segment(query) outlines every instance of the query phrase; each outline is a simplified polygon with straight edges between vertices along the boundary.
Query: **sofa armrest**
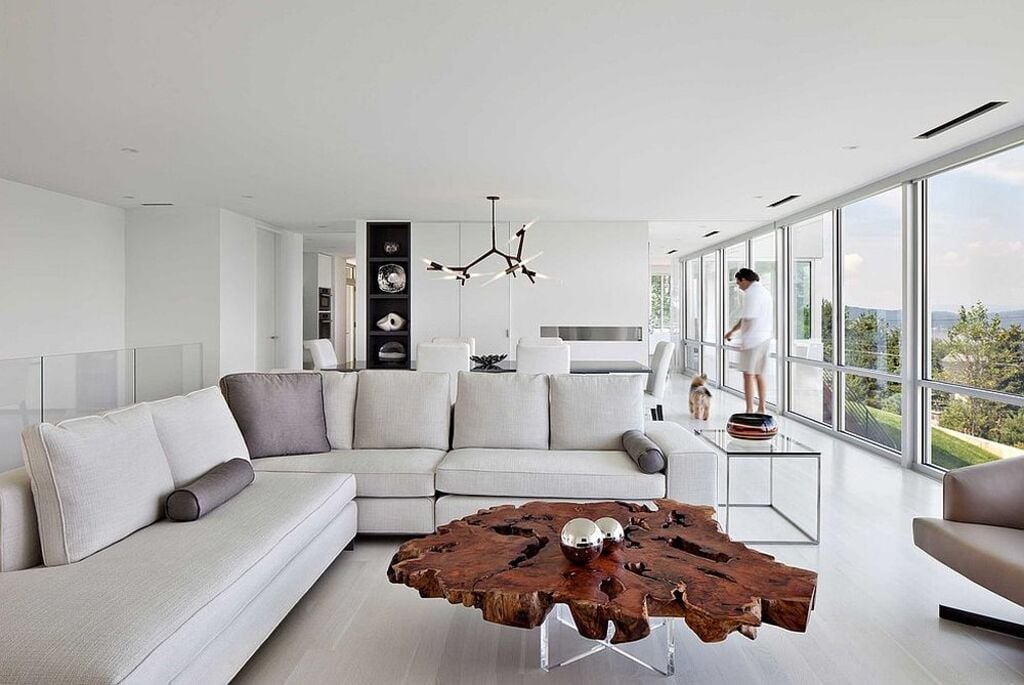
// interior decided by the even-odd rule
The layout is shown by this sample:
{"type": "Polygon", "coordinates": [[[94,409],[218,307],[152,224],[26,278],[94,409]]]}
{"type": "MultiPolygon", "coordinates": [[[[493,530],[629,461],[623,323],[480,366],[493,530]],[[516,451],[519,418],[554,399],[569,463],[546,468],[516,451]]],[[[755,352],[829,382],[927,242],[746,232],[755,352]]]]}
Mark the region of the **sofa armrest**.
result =
{"type": "Polygon", "coordinates": [[[668,498],[685,503],[699,505],[718,506],[718,456],[712,446],[678,424],[665,421],[657,421],[646,424],[645,431],[647,437],[653,441],[666,457],[666,485],[668,498]]]}
{"type": "Polygon", "coordinates": [[[945,473],[943,480],[943,518],[952,521],[1024,529],[1024,456],[1021,456],[962,468],[945,473]]]}
{"type": "Polygon", "coordinates": [[[0,572],[15,571],[33,567],[42,564],[42,557],[36,513],[29,475],[24,467],[0,473],[0,572]]]}

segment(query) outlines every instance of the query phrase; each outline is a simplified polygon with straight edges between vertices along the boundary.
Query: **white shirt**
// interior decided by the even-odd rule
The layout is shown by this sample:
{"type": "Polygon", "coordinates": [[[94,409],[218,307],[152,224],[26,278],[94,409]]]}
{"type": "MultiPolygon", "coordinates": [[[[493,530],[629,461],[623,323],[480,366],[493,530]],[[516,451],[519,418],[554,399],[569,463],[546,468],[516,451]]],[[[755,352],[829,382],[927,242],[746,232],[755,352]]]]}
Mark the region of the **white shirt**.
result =
{"type": "Polygon", "coordinates": [[[773,325],[772,316],[772,303],[769,291],[760,282],[754,281],[743,293],[743,305],[740,317],[744,322],[741,332],[740,349],[750,349],[758,346],[770,340],[772,336],[773,325]]]}

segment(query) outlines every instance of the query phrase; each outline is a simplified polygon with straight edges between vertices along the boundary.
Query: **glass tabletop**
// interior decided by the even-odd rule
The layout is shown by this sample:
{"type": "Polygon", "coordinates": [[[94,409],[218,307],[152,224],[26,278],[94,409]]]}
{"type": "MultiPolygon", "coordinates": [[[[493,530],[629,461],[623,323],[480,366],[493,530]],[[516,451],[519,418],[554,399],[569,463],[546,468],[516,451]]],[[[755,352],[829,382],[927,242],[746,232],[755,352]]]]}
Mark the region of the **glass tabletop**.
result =
{"type": "Polygon", "coordinates": [[[820,451],[811,448],[781,432],[769,440],[751,440],[734,438],[724,429],[695,429],[695,433],[729,455],[771,455],[806,456],[811,457],[820,456],[820,451]]]}

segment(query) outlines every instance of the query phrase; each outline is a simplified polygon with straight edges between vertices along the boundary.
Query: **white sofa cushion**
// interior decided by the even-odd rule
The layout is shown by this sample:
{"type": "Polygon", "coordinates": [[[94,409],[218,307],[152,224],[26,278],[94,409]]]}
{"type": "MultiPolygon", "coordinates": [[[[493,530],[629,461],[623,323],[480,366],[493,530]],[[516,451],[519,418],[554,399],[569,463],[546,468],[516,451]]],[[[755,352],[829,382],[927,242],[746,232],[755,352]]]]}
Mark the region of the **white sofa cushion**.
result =
{"type": "Polygon", "coordinates": [[[159,522],[82,561],[68,567],[4,574],[0,589],[0,632],[4,643],[0,653],[0,682],[79,683],[169,683],[255,599],[318,535],[347,509],[354,519],[354,478],[345,474],[258,474],[254,483],[237,496],[198,521],[187,523],[159,522]]]}
{"type": "Polygon", "coordinates": [[[563,497],[589,499],[647,499],[665,497],[666,489],[664,474],[643,474],[624,451],[569,451],[482,449],[470,448],[450,451],[438,467],[436,475],[437,491],[450,494],[518,497],[563,497]]]}
{"type": "Polygon", "coordinates": [[[101,415],[67,420],[57,425],[43,424],[27,428],[22,434],[24,460],[32,482],[44,562],[48,566],[68,564],[80,560],[161,518],[163,500],[174,488],[171,472],[155,428],[149,405],[143,404],[101,415]]]}
{"type": "Polygon", "coordinates": [[[261,458],[252,463],[257,472],[349,473],[356,475],[357,497],[431,497],[435,494],[434,471],[446,453],[441,450],[415,449],[391,450],[354,450],[335,450],[327,453],[261,458]]]}
{"type": "Polygon", "coordinates": [[[249,453],[239,428],[224,399],[219,387],[214,386],[185,395],[149,403],[155,427],[169,465],[175,488],[187,485],[217,465],[234,458],[249,459],[249,453]]]}
{"type": "Polygon", "coordinates": [[[332,449],[339,450],[353,448],[354,421],[357,391],[358,373],[327,371],[321,373],[323,381],[324,407],[328,440],[332,449]]]}
{"type": "Polygon", "coordinates": [[[555,375],[550,377],[550,394],[551,450],[622,450],[622,434],[633,429],[644,431],[644,377],[640,375],[618,375],[610,374],[578,375],[555,375]]]}
{"type": "Polygon", "coordinates": [[[451,406],[448,374],[397,370],[366,370],[359,373],[355,420],[354,447],[362,449],[418,448],[448,450],[451,406]]]}
{"type": "Polygon", "coordinates": [[[459,376],[458,397],[455,408],[453,447],[547,449],[549,444],[549,391],[548,376],[542,375],[461,372],[459,376]]]}

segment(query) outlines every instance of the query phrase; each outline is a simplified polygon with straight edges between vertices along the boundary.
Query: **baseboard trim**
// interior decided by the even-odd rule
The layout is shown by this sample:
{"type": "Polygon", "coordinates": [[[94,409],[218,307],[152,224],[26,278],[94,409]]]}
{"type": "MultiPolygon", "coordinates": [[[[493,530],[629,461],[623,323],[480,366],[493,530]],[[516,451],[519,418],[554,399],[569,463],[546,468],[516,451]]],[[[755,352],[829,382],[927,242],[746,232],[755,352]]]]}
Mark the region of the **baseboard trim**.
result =
{"type": "Polygon", "coordinates": [[[939,605],[939,618],[987,630],[1014,637],[1024,640],[1024,625],[944,605],[939,605]]]}

